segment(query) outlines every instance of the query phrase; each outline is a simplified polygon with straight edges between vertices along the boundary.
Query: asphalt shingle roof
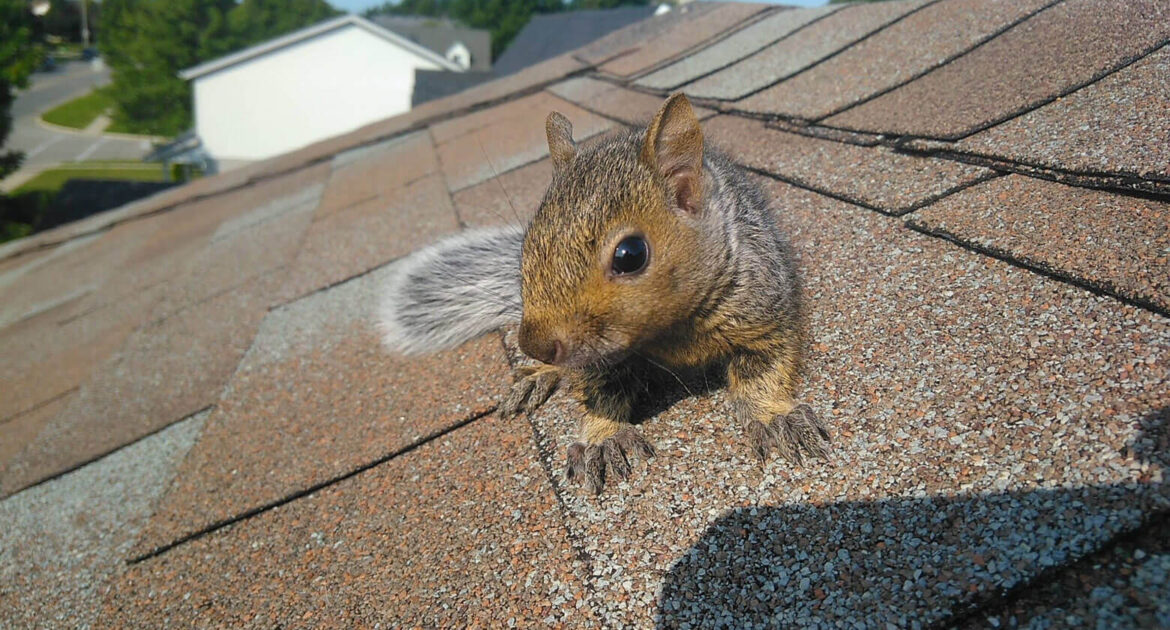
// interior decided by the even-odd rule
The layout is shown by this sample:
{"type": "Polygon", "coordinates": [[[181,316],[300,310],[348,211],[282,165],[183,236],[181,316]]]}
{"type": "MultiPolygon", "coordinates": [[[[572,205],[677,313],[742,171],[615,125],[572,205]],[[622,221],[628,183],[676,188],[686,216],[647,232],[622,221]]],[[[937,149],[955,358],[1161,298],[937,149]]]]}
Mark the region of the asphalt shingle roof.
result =
{"type": "Polygon", "coordinates": [[[1166,466],[1170,461],[1170,162],[1166,154],[1170,5],[1164,2],[896,0],[833,10],[700,3],[634,24],[579,50],[290,154],[159,193],[140,202],[0,246],[0,550],[0,626],[525,626],[698,627],[719,625],[1020,626],[1079,622],[1115,627],[1169,624],[1166,466]],[[580,413],[563,393],[529,418],[503,420],[493,413],[519,356],[510,331],[431,357],[403,359],[382,352],[370,319],[377,287],[401,256],[458,229],[525,220],[535,209],[551,176],[542,120],[554,108],[569,117],[580,142],[646,119],[675,87],[693,96],[706,136],[759,178],[799,251],[812,320],[807,375],[799,396],[826,418],[834,439],[831,459],[799,466],[753,463],[720,388],[699,378],[657,391],[643,429],[659,455],[596,498],[565,481],[563,457],[580,413]]]}
{"type": "Polygon", "coordinates": [[[584,10],[533,16],[494,63],[493,70],[497,75],[502,76],[516,72],[531,65],[576,49],[614,31],[647,18],[655,11],[655,6],[624,6],[610,9],[584,10]]]}

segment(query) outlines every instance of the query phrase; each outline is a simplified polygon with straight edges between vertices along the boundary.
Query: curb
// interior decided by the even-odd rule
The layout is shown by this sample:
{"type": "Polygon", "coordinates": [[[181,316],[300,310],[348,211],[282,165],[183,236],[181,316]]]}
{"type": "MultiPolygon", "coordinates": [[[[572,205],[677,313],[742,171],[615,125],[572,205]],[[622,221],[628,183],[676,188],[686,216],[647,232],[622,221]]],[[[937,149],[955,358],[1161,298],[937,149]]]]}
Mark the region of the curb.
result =
{"type": "Polygon", "coordinates": [[[132,134],[113,132],[103,132],[96,134],[90,134],[78,129],[55,124],[48,122],[43,119],[41,114],[38,114],[35,120],[38,126],[50,131],[75,135],[92,138],[98,138],[107,137],[112,139],[131,140],[143,140],[160,143],[168,141],[169,138],[161,136],[132,134]]]}

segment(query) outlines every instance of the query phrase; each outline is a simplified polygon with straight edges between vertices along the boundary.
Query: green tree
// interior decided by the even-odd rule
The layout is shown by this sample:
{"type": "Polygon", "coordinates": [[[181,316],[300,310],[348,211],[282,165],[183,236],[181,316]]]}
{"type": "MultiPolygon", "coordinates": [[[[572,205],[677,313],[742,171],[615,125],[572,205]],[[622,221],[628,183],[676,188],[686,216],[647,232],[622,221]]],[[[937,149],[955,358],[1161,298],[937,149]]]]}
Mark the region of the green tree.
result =
{"type": "Polygon", "coordinates": [[[103,0],[100,47],[112,71],[112,94],[115,101],[115,119],[127,128],[143,133],[174,135],[191,127],[191,85],[177,76],[179,71],[227,54],[239,49],[314,23],[337,13],[325,0],[245,0],[237,4],[236,0],[103,0]]]}
{"type": "MultiPolygon", "coordinates": [[[[0,180],[15,171],[24,159],[20,152],[3,149],[12,127],[11,105],[15,97],[15,89],[25,87],[29,76],[43,60],[43,49],[38,27],[29,11],[26,0],[0,0],[0,180]]],[[[22,217],[14,216],[14,209],[7,198],[0,196],[0,241],[25,235],[31,227],[31,222],[22,217]]]]}

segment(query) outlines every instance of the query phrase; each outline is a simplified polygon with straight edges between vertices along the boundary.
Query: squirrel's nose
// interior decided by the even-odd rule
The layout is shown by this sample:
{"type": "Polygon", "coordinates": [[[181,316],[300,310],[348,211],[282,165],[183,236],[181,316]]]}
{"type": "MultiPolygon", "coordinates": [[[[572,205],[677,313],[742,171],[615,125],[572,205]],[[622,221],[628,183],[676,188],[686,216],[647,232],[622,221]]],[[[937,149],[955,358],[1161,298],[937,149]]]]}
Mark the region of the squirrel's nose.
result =
{"type": "Polygon", "coordinates": [[[561,363],[564,359],[566,355],[563,343],[559,340],[553,340],[551,344],[546,343],[538,346],[532,349],[534,351],[526,351],[526,353],[538,360],[548,364],[556,365],[561,363]]]}
{"type": "Polygon", "coordinates": [[[565,343],[559,339],[534,334],[523,326],[520,331],[519,342],[522,351],[529,356],[544,363],[556,365],[564,361],[567,355],[565,343]]]}

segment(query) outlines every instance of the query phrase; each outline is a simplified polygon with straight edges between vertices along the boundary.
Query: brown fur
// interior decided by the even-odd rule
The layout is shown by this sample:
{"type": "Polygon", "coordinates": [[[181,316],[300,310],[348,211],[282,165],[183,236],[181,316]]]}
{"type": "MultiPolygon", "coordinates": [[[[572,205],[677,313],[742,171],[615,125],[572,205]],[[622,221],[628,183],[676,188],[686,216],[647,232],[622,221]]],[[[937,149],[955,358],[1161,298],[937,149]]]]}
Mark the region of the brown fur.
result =
{"type": "MultiPolygon", "coordinates": [[[[653,453],[629,420],[637,391],[624,360],[635,355],[669,366],[702,366],[721,361],[728,366],[729,391],[754,450],[763,458],[771,450],[797,460],[801,451],[822,456],[827,434],[806,405],[797,413],[794,395],[799,375],[803,335],[798,286],[786,256],[767,252],[757,257],[776,280],[747,280],[754,260],[739,252],[759,244],[728,245],[750,228],[758,241],[772,220],[754,220],[768,210],[758,194],[720,158],[705,151],[699,124],[685,96],[673,95],[643,132],[613,138],[581,151],[573,145],[569,121],[554,112],[545,124],[554,168],[553,180],[527,232],[523,246],[521,347],[529,356],[558,363],[555,368],[586,410],[579,443],[569,450],[570,477],[584,479],[588,488],[600,492],[607,468],[623,479],[628,472],[628,452],[653,453]],[[641,235],[650,245],[649,263],[641,274],[616,275],[610,265],[616,243],[631,235],[641,235]],[[762,281],[763,302],[742,287],[762,281]]],[[[527,373],[517,383],[524,400],[506,405],[509,411],[531,410],[531,391],[547,396],[548,374],[527,373]]]]}

